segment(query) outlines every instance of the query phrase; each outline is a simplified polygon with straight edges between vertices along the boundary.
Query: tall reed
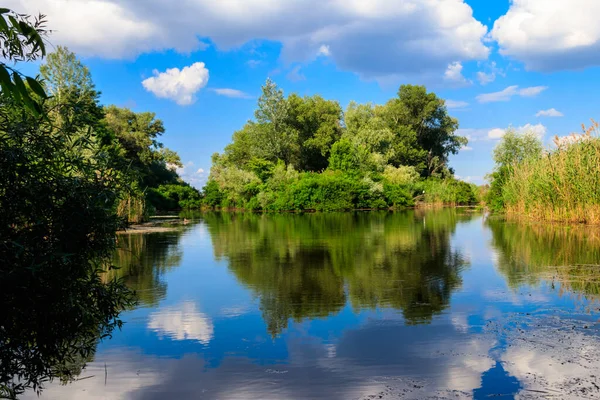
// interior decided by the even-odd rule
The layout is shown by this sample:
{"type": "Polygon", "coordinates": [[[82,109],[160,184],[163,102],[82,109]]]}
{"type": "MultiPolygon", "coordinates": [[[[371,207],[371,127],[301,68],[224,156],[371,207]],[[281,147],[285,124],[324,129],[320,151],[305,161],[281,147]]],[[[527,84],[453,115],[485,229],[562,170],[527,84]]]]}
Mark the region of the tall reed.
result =
{"type": "Polygon", "coordinates": [[[502,191],[508,216],[547,221],[600,224],[600,149],[599,124],[594,121],[592,126],[579,135],[574,134],[565,138],[555,138],[556,149],[547,152],[540,158],[527,160],[512,167],[511,174],[502,191]]]}

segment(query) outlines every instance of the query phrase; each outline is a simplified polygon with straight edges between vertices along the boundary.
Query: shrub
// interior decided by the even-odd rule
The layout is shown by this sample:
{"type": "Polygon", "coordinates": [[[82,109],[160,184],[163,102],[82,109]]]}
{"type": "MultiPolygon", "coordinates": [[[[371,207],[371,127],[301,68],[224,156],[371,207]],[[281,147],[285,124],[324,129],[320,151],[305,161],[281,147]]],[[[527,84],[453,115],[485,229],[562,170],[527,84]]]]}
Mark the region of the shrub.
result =
{"type": "Polygon", "coordinates": [[[167,184],[165,185],[160,185],[157,189],[152,188],[149,190],[148,197],[151,204],[158,210],[180,210],[199,209],[202,205],[202,198],[200,192],[196,189],[186,184],[167,184]]]}

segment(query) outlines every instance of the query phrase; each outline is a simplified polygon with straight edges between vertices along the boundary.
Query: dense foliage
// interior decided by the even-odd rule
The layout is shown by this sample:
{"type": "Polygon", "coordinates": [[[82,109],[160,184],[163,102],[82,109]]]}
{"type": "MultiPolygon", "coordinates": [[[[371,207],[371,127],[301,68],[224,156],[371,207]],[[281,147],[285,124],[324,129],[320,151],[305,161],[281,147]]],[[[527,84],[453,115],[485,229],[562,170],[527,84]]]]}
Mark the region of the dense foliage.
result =
{"type": "MultiPolygon", "coordinates": [[[[123,186],[120,172],[112,167],[110,137],[98,119],[97,106],[93,98],[74,92],[67,96],[49,99],[35,86],[44,87],[40,81],[32,85],[33,78],[26,78],[30,98],[7,89],[4,83],[0,99],[0,241],[0,397],[14,398],[29,387],[39,391],[47,380],[57,377],[67,381],[76,375],[93,354],[98,340],[108,335],[122,324],[117,315],[134,301],[132,294],[121,282],[114,280],[103,282],[100,275],[109,265],[109,258],[114,248],[116,230],[121,222],[114,212],[123,186]]],[[[14,35],[3,35],[1,39],[5,57],[17,61],[34,59],[35,55],[24,55],[23,50],[44,54],[40,46],[24,46],[14,43],[25,40],[14,35]]],[[[8,17],[14,26],[17,20],[10,12],[4,12],[0,19],[8,17]]],[[[35,25],[26,28],[19,23],[19,32],[30,34],[35,25]]],[[[19,87],[19,73],[12,74],[15,84],[19,87]]],[[[20,15],[21,23],[29,19],[20,15]]]]}
{"type": "Polygon", "coordinates": [[[129,109],[115,106],[103,106],[99,104],[100,93],[96,90],[89,70],[66,48],[58,46],[54,52],[48,55],[46,61],[40,68],[43,83],[50,97],[46,102],[49,112],[56,124],[63,126],[70,126],[77,130],[76,136],[82,140],[91,140],[89,144],[92,148],[104,149],[110,167],[118,172],[122,187],[119,197],[118,214],[130,222],[140,222],[150,211],[179,209],[200,206],[200,193],[179,178],[175,169],[183,166],[177,154],[163,146],[159,138],[165,131],[163,123],[152,112],[135,112],[129,109]],[[101,139],[92,138],[81,128],[92,125],[101,139]],[[78,106],[74,109],[63,106],[70,102],[76,102],[78,106]]]}
{"type": "Polygon", "coordinates": [[[234,133],[232,143],[227,146],[222,154],[215,154],[209,180],[204,190],[204,203],[211,207],[237,208],[272,211],[301,210],[339,210],[412,206],[417,203],[458,204],[471,204],[477,201],[475,187],[454,179],[452,170],[448,165],[448,155],[454,154],[467,142],[465,138],[456,135],[457,121],[449,116],[443,100],[421,86],[402,85],[397,97],[382,105],[351,103],[344,114],[338,102],[324,99],[318,95],[301,97],[295,94],[285,97],[282,91],[271,81],[267,79],[258,102],[254,121],[250,121],[240,130],[234,133]]]}
{"type": "Polygon", "coordinates": [[[45,56],[43,15],[35,19],[0,8],[0,42],[3,58],[0,66],[0,248],[0,398],[14,398],[29,388],[39,392],[47,381],[56,378],[66,381],[72,379],[93,356],[97,343],[121,325],[120,312],[135,303],[134,293],[110,272],[116,269],[111,263],[116,241],[115,232],[127,222],[140,220],[148,208],[160,204],[172,208],[198,207],[200,193],[181,181],[173,168],[181,165],[177,155],[160,144],[157,139],[164,131],[163,123],[151,113],[136,113],[128,109],[101,106],[89,70],[67,48],[59,47],[45,59],[38,78],[25,77],[16,68],[18,62],[35,60],[45,56]]]}
{"type": "Polygon", "coordinates": [[[511,216],[538,220],[589,223],[600,223],[600,174],[598,167],[600,160],[600,139],[597,135],[598,124],[594,123],[592,127],[582,134],[575,134],[562,138],[555,138],[554,148],[544,151],[540,139],[533,133],[520,133],[508,132],[494,152],[497,167],[491,177],[492,181],[486,201],[492,210],[506,213],[511,216]]]}

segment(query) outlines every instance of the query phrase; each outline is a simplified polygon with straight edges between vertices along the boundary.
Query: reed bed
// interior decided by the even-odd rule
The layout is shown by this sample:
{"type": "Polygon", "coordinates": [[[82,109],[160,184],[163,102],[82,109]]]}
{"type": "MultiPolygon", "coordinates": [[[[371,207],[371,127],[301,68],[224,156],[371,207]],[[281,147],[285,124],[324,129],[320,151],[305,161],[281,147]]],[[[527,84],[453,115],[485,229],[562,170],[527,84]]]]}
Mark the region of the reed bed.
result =
{"type": "Polygon", "coordinates": [[[544,221],[595,224],[600,224],[600,148],[599,125],[594,121],[592,126],[579,135],[574,134],[565,138],[555,138],[556,149],[547,152],[540,158],[527,160],[513,167],[510,176],[503,189],[507,215],[513,217],[544,221]]]}

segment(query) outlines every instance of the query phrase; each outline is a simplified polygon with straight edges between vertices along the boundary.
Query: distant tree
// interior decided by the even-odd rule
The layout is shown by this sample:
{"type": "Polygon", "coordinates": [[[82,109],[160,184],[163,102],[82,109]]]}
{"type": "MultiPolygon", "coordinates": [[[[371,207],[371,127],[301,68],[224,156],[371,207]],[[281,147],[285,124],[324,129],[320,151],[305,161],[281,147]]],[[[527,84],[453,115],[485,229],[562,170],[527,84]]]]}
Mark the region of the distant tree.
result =
{"type": "Polygon", "coordinates": [[[61,94],[66,91],[73,90],[78,92],[83,95],[93,92],[93,98],[97,96],[89,69],[76,57],[75,53],[68,50],[68,48],[61,46],[57,46],[56,50],[48,55],[44,64],[40,66],[40,72],[47,90],[49,94],[55,97],[57,102],[60,102],[61,94]]]}
{"type": "Polygon", "coordinates": [[[543,147],[540,138],[534,132],[528,131],[521,134],[513,129],[508,129],[494,150],[493,154],[494,160],[499,167],[504,166],[510,166],[524,161],[529,158],[539,158],[543,152],[543,147]]]}
{"type": "Polygon", "coordinates": [[[124,150],[122,162],[126,163],[137,178],[142,191],[148,187],[157,187],[162,184],[177,182],[177,173],[169,166],[181,167],[183,166],[179,157],[175,152],[164,148],[162,143],[158,139],[165,131],[163,123],[154,113],[148,112],[136,113],[129,109],[110,106],[105,108],[105,122],[109,130],[114,133],[116,139],[124,150]]]}

